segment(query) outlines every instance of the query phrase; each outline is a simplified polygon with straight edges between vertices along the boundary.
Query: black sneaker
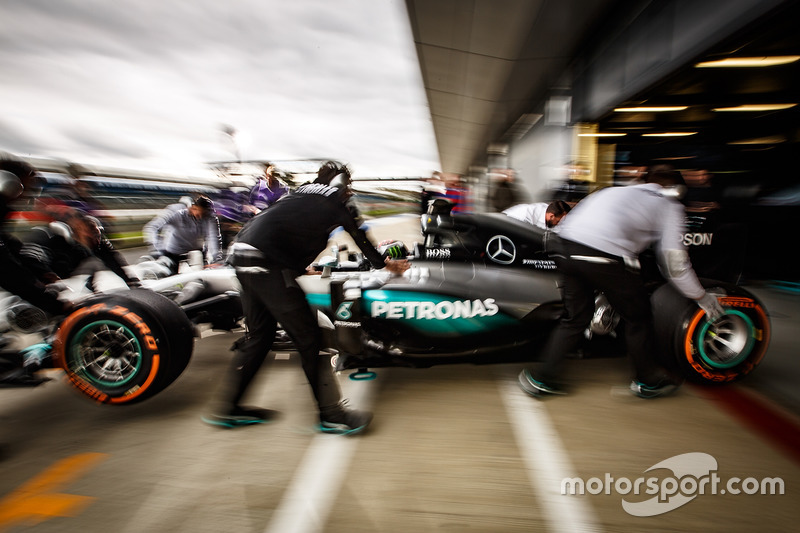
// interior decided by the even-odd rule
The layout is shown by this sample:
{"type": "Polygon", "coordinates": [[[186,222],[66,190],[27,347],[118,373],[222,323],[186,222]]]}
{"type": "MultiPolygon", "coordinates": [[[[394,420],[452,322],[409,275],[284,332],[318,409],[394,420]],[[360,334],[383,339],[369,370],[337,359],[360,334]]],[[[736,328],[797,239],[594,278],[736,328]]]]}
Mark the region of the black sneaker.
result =
{"type": "Polygon", "coordinates": [[[635,380],[631,382],[630,389],[633,394],[641,398],[648,399],[665,396],[675,392],[681,385],[669,380],[665,379],[660,381],[657,385],[653,386],[646,385],[635,380]]]}
{"type": "Polygon", "coordinates": [[[369,425],[373,417],[371,412],[352,409],[346,407],[346,400],[331,408],[324,409],[320,414],[320,423],[318,427],[321,432],[345,435],[349,435],[361,432],[369,425]]]}
{"type": "Polygon", "coordinates": [[[257,424],[267,423],[275,419],[278,413],[276,411],[252,407],[240,407],[236,406],[228,414],[210,414],[202,417],[203,421],[209,424],[226,428],[232,428],[257,424]]]}
{"type": "Polygon", "coordinates": [[[532,396],[539,398],[550,395],[562,395],[566,394],[563,390],[550,386],[534,378],[529,370],[525,369],[520,372],[518,379],[518,383],[523,391],[532,396]]]}

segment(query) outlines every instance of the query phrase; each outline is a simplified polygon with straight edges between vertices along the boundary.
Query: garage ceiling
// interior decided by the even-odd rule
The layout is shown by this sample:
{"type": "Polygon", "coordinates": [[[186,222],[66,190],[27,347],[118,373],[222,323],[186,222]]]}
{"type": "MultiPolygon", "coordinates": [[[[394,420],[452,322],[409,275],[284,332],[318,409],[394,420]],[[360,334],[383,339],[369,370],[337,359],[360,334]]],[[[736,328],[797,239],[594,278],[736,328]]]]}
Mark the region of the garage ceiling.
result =
{"type": "Polygon", "coordinates": [[[489,143],[505,141],[525,130],[535,118],[530,117],[550,90],[558,86],[559,79],[571,60],[582,39],[615,1],[611,0],[407,0],[407,6],[429,104],[443,171],[466,174],[470,166],[484,164],[489,143]]]}
{"type": "Polygon", "coordinates": [[[749,167],[760,166],[765,168],[784,163],[785,155],[800,143],[800,60],[767,67],[736,67],[698,68],[696,64],[730,58],[759,57],[777,57],[800,58],[800,34],[796,26],[800,16],[800,3],[788,2],[782,9],[703,53],[673,75],[628,101],[620,102],[619,107],[648,106],[687,106],[683,110],[657,113],[611,112],[600,120],[600,129],[604,132],[626,133],[626,137],[608,139],[623,149],[639,154],[639,160],[654,157],[678,160],[695,159],[693,165],[732,171],[750,159],[749,167]],[[797,104],[791,107],[759,111],[733,111],[729,109],[747,105],[786,105],[797,104]],[[663,132],[684,133],[685,137],[647,137],[643,135],[663,132]]]}
{"type": "MultiPolygon", "coordinates": [[[[543,101],[562,87],[568,89],[570,79],[562,79],[585,40],[605,24],[606,18],[625,13],[626,4],[610,0],[406,0],[427,95],[443,171],[467,174],[471,165],[485,166],[490,143],[510,141],[524,133],[542,112],[543,101]]],[[[719,112],[712,109],[750,103],[800,103],[800,62],[769,68],[731,69],[697,69],[694,62],[620,105],[687,105],[684,111],[665,113],[609,113],[600,119],[600,130],[628,133],[623,140],[611,140],[623,150],[650,156],[696,157],[702,151],[707,158],[734,161],[733,155],[755,150],[752,146],[729,143],[770,138],[780,141],[776,154],[797,146],[800,105],[787,110],[752,113],[719,112]],[[698,132],[686,138],[650,138],[641,133],[668,131],[698,132]]],[[[697,57],[696,61],[735,55],[800,55],[800,34],[795,27],[800,14],[797,1],[786,1],[782,10],[697,57]]],[[[757,151],[771,150],[770,146],[758,146],[757,151]]]]}

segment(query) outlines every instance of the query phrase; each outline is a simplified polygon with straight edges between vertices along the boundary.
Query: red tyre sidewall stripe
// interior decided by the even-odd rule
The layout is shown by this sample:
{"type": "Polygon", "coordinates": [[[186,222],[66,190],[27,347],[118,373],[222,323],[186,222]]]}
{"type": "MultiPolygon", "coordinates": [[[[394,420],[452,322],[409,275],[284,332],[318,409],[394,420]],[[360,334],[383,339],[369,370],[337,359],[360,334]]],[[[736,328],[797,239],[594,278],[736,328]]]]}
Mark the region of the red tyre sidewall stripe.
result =
{"type": "MultiPolygon", "coordinates": [[[[695,349],[694,336],[698,325],[705,316],[705,311],[698,309],[689,321],[684,337],[684,355],[687,361],[700,375],[709,380],[723,383],[734,380],[741,372],[724,375],[710,371],[696,358],[700,351],[695,349]]],[[[770,338],[770,322],[762,307],[749,299],[753,306],[748,308],[754,310],[758,315],[761,323],[759,343],[756,355],[748,359],[744,364],[749,365],[746,373],[761,361],[766,353],[770,338]]],[[[725,298],[722,298],[721,305],[726,306],[725,298]]],[[[737,303],[743,299],[736,298],[737,303]]],[[[738,305],[734,307],[742,307],[738,305]]]]}
{"type": "Polygon", "coordinates": [[[79,310],[67,317],[58,328],[53,345],[53,357],[55,365],[63,369],[70,383],[82,393],[100,403],[124,404],[133,400],[148,390],[157,377],[160,364],[160,357],[157,344],[151,338],[149,329],[139,315],[122,306],[99,303],[79,310]],[[104,312],[123,317],[128,317],[131,326],[135,329],[146,339],[145,348],[153,351],[151,369],[144,383],[136,388],[132,393],[117,397],[112,397],[100,391],[70,370],[66,362],[66,352],[67,338],[74,324],[85,316],[98,314],[104,312]]]}
{"type": "Polygon", "coordinates": [[[120,404],[131,401],[149,389],[150,386],[158,374],[160,362],[160,358],[159,354],[155,353],[152,360],[151,371],[147,379],[134,393],[120,397],[110,398],[107,403],[120,404]]]}

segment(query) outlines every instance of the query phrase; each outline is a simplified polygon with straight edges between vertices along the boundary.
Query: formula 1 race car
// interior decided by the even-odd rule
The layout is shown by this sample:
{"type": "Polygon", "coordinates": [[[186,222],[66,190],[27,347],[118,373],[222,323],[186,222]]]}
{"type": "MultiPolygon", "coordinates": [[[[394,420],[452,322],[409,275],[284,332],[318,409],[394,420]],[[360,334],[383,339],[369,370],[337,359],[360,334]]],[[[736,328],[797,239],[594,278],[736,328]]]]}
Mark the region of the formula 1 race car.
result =
{"type": "MultiPolygon", "coordinates": [[[[527,268],[498,268],[474,262],[415,261],[409,273],[401,277],[389,277],[378,272],[362,273],[332,273],[330,278],[304,276],[300,281],[312,305],[330,317],[336,336],[337,370],[357,369],[356,378],[370,375],[369,368],[401,366],[422,368],[447,363],[473,363],[480,364],[536,360],[539,350],[562,314],[562,306],[555,270],[535,270],[527,268]]],[[[704,286],[718,294],[726,314],[712,324],[708,322],[703,311],[667,284],[654,285],[652,298],[659,356],[667,367],[697,383],[721,383],[736,380],[750,373],[764,356],[769,342],[770,324],[764,307],[752,294],[734,285],[702,280],[704,286]]],[[[599,346],[598,353],[624,353],[616,335],[617,317],[600,293],[593,323],[587,333],[587,344],[599,346]]]]}
{"type": "MultiPolygon", "coordinates": [[[[449,202],[437,199],[421,217],[424,243],[414,249],[414,255],[429,262],[443,262],[445,271],[466,267],[474,272],[469,284],[477,290],[482,286],[488,295],[510,282],[507,304],[514,310],[518,299],[541,303],[526,308],[525,322],[536,318],[526,332],[534,346],[523,349],[522,358],[534,357],[542,337],[534,338],[533,332],[542,329],[547,334],[561,313],[560,296],[553,292],[557,278],[556,266],[545,250],[549,232],[499,213],[467,214],[451,214],[449,202]],[[545,319],[543,310],[552,309],[551,315],[545,319]],[[542,290],[543,285],[551,290],[549,296],[542,290]]],[[[770,322],[763,304],[747,290],[730,282],[738,273],[725,280],[706,278],[705,274],[719,272],[704,261],[694,266],[704,287],[717,295],[726,313],[711,325],[705,319],[705,313],[684,297],[661,276],[653,253],[646,253],[640,258],[642,274],[650,290],[660,360],[667,366],[695,382],[716,383],[736,380],[750,373],[765,355],[770,336],[770,322]]],[[[618,317],[603,295],[597,294],[595,315],[585,337],[607,347],[607,337],[617,338],[618,317]]],[[[621,343],[610,343],[620,353],[621,343]]],[[[495,298],[496,303],[505,301],[495,298]]]]}
{"type": "MultiPolygon", "coordinates": [[[[318,274],[301,276],[298,280],[318,318],[337,370],[355,370],[354,379],[371,377],[370,368],[400,366],[421,368],[450,363],[484,364],[536,360],[539,350],[563,312],[556,268],[545,249],[546,233],[500,214],[454,215],[444,211],[422,214],[423,243],[415,245],[411,253],[400,242],[384,244],[385,252],[395,258],[408,254],[412,267],[401,277],[369,269],[361,254],[351,253],[341,262],[339,251],[316,265],[318,274]]],[[[149,398],[171,384],[189,364],[197,324],[207,324],[216,329],[233,330],[242,318],[238,281],[231,267],[197,269],[161,279],[143,280],[144,289],[96,294],[82,301],[79,309],[55,324],[42,318],[23,335],[22,323],[33,322],[38,310],[22,302],[5,315],[1,328],[0,377],[29,366],[61,368],[78,391],[102,403],[125,405],[149,398]]],[[[696,383],[725,383],[747,376],[764,357],[770,341],[770,322],[765,308],[757,298],[739,285],[701,278],[703,285],[718,295],[726,315],[710,324],[695,303],[687,300],[656,274],[645,270],[650,282],[659,356],[665,364],[696,383]]],[[[596,314],[587,334],[587,347],[616,347],[607,353],[622,355],[617,333],[618,318],[601,293],[597,295],[596,314]]],[[[275,349],[292,348],[284,334],[275,349]]]]}

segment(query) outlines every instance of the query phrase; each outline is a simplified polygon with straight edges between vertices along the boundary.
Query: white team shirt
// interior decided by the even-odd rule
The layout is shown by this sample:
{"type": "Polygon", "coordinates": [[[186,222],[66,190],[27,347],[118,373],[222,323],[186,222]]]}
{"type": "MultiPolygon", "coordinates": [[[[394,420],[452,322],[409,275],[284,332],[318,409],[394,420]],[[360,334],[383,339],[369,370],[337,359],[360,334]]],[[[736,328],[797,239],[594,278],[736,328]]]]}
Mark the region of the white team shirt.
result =
{"type": "Polygon", "coordinates": [[[504,214],[512,218],[528,223],[546,230],[547,228],[545,217],[547,208],[549,204],[544,202],[539,203],[519,204],[511,207],[503,211],[504,214]]]}
{"type": "Polygon", "coordinates": [[[685,214],[683,206],[677,201],[661,195],[662,187],[656,183],[619,187],[610,187],[594,192],[578,203],[556,228],[557,233],[565,239],[582,244],[609,254],[634,259],[649,246],[655,245],[657,255],[662,266],[671,261],[671,266],[662,270],[685,296],[696,299],[702,297],[705,292],[692,268],[682,240],[682,230],[685,226],[685,214]],[[675,265],[676,257],[681,264],[675,265]]]}

